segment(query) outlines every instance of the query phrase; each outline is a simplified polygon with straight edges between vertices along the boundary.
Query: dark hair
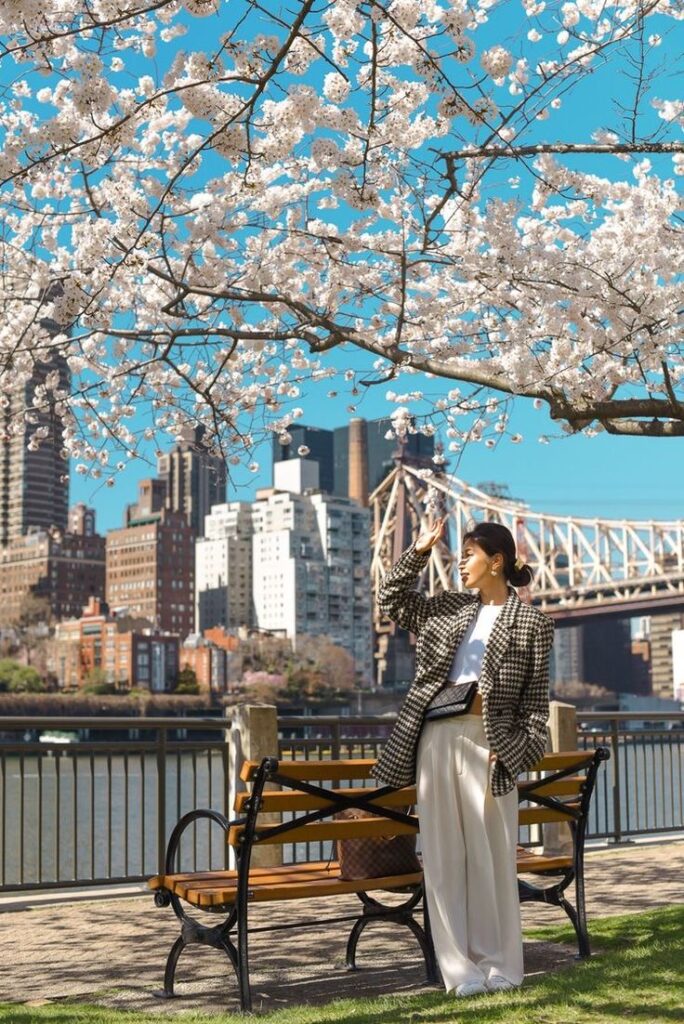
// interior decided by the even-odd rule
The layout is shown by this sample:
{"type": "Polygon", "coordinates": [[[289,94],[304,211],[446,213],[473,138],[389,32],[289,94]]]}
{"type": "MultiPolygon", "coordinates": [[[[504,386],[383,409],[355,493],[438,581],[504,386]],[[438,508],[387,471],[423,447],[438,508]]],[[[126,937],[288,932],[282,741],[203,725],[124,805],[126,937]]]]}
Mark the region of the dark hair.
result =
{"type": "Polygon", "coordinates": [[[504,576],[514,587],[521,587],[529,585],[532,581],[533,575],[529,565],[525,564],[517,570],[515,564],[517,558],[515,541],[509,529],[500,523],[485,521],[477,524],[463,536],[463,545],[468,541],[476,542],[490,558],[497,554],[502,554],[504,562],[503,566],[504,576]]]}

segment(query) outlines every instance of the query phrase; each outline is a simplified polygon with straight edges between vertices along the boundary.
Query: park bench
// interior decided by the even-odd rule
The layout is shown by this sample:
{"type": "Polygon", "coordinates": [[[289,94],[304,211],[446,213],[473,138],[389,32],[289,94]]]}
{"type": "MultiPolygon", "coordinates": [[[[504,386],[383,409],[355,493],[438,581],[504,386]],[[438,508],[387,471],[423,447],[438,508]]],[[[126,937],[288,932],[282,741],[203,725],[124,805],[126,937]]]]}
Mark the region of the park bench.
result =
{"type": "MultiPolygon", "coordinates": [[[[376,922],[389,922],[410,928],[422,950],[428,983],[437,981],[437,970],[424,903],[421,872],[355,880],[341,879],[337,860],[318,860],[272,867],[254,867],[251,863],[254,850],[275,844],[314,844],[346,839],[418,832],[418,817],[407,811],[415,802],[415,787],[397,789],[372,785],[373,760],[280,761],[274,757],[243,764],[241,777],[252,789],[237,796],[235,810],[239,816],[231,822],[214,810],[193,810],[180,819],[169,840],[164,873],[149,880],[158,907],[171,905],[182,926],[167,958],[162,996],[173,997],[176,966],[184,947],[196,943],[212,946],[225,952],[237,976],[242,1010],[250,1010],[249,937],[258,932],[353,921],[347,944],[346,967],[356,969],[356,946],[365,927],[376,922]],[[237,869],[184,873],[176,869],[182,832],[202,818],[220,825],[236,855],[237,869]],[[250,928],[249,915],[252,904],[344,895],[357,894],[361,903],[358,914],[250,928]],[[185,906],[224,916],[224,920],[212,926],[186,912],[185,906]],[[333,819],[334,814],[349,808],[373,809],[373,817],[333,819]],[[378,894],[388,890],[405,894],[393,903],[378,898],[378,894]],[[422,909],[423,924],[413,915],[422,909]]],[[[599,764],[610,756],[607,749],[547,754],[534,768],[534,776],[519,782],[520,826],[557,822],[569,822],[572,839],[572,853],[551,857],[518,847],[518,873],[537,877],[537,882],[519,879],[520,901],[536,901],[559,906],[566,912],[576,931],[579,957],[590,956],[584,901],[583,851],[588,812],[599,764]],[[575,905],[568,900],[567,888],[575,881],[575,905]]]]}

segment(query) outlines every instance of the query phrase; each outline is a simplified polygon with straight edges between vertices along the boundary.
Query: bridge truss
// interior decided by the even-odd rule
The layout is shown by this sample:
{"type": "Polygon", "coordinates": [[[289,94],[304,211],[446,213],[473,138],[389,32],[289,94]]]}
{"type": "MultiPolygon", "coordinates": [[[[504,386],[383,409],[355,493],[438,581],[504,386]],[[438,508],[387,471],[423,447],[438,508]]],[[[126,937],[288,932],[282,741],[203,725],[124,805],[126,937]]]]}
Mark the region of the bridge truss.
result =
{"type": "MultiPolygon", "coordinates": [[[[416,467],[399,460],[387,478],[379,485],[369,498],[372,515],[372,574],[374,599],[381,579],[400,554],[430,522],[430,510],[448,517],[448,532],[429,563],[423,583],[426,594],[433,595],[444,589],[462,589],[457,567],[463,535],[479,521],[492,520],[507,525],[515,538],[519,556],[531,567],[535,578],[532,587],[518,590],[520,597],[549,612],[571,614],[573,610],[634,606],[634,615],[646,600],[684,594],[684,520],[673,521],[582,518],[534,512],[526,504],[490,495],[450,475],[416,467]]],[[[394,635],[394,625],[383,617],[373,599],[376,652],[380,676],[390,636],[394,635]]]]}

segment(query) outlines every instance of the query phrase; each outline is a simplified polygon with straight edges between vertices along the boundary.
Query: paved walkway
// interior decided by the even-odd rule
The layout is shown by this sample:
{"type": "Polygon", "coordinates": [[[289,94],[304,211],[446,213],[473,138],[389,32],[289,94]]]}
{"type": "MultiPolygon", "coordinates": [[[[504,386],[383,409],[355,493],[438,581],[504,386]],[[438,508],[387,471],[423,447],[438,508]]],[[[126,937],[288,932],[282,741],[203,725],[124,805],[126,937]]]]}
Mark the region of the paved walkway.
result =
{"type": "MultiPolygon", "coordinates": [[[[156,910],[151,896],[41,904],[39,897],[24,896],[19,903],[0,898],[0,1000],[37,1005],[68,998],[119,1008],[169,1012],[195,1010],[218,1013],[237,1009],[236,987],[232,971],[216,950],[195,946],[185,952],[179,966],[177,990],[184,998],[167,1003],[154,998],[153,990],[160,987],[166,953],[179,932],[171,909],[156,910]]],[[[254,936],[252,954],[255,1010],[355,996],[419,990],[423,980],[422,964],[414,940],[384,927],[366,930],[360,944],[360,964],[369,968],[360,975],[344,971],[344,952],[348,925],[331,925],[326,928],[254,936]]],[[[652,843],[639,843],[587,853],[586,872],[589,918],[645,910],[684,901],[684,840],[652,843]]],[[[254,923],[284,923],[292,913],[314,919],[324,914],[337,916],[357,910],[358,900],[344,897],[334,900],[255,908],[254,923]]],[[[539,942],[525,942],[525,956],[527,977],[573,965],[574,948],[539,942]]],[[[523,924],[528,927],[566,920],[557,908],[529,904],[523,907],[523,924]]]]}

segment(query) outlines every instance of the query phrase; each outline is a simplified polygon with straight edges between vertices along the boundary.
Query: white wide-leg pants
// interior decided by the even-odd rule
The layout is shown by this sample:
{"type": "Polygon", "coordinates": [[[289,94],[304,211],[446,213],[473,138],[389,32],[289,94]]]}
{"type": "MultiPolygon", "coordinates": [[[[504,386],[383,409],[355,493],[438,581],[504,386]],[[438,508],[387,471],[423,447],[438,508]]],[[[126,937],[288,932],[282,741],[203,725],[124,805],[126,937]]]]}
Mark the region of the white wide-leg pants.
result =
{"type": "Polygon", "coordinates": [[[425,723],[418,748],[417,773],[417,797],[427,905],[437,959],[448,992],[465,983],[486,981],[491,975],[501,975],[517,986],[524,980],[522,936],[516,869],[516,848],[518,832],[518,804],[516,790],[502,797],[493,797],[489,785],[489,749],[480,715],[468,715],[425,723]]]}

